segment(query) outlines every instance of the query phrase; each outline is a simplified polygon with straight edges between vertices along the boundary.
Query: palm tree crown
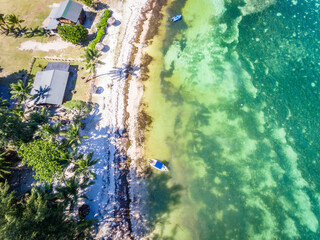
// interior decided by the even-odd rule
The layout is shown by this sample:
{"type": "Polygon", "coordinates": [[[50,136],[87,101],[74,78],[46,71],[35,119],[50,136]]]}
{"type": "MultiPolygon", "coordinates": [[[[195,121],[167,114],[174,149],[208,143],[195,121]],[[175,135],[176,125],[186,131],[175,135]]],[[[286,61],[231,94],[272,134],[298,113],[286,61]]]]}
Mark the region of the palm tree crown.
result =
{"type": "Polygon", "coordinates": [[[85,49],[85,52],[83,56],[84,60],[86,63],[86,69],[89,69],[89,72],[93,74],[95,73],[95,68],[97,64],[104,64],[103,62],[98,59],[101,55],[101,54],[98,50],[94,48],[89,48],[89,47],[85,49]]]}
{"type": "Polygon", "coordinates": [[[32,85],[30,82],[26,84],[20,79],[17,83],[14,83],[10,84],[11,92],[10,90],[11,98],[16,99],[17,99],[19,103],[23,102],[24,101],[29,97],[31,96],[30,93],[31,87],[32,89],[32,85]]]}
{"type": "Polygon", "coordinates": [[[9,14],[5,16],[6,21],[10,27],[10,29],[11,29],[16,26],[17,26],[20,31],[22,28],[21,24],[19,24],[25,21],[21,19],[20,20],[19,16],[18,16],[14,14],[9,14]]]}

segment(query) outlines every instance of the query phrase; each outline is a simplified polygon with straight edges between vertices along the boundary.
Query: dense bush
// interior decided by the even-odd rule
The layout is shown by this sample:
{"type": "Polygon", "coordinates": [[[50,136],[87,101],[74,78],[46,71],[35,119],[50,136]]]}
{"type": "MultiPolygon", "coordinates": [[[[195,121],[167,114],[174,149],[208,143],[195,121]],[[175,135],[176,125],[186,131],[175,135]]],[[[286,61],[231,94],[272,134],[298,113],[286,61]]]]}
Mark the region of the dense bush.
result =
{"type": "Polygon", "coordinates": [[[66,41],[70,42],[74,44],[79,44],[86,41],[88,37],[88,31],[84,26],[79,24],[75,25],[71,24],[62,24],[64,25],[59,25],[57,29],[58,31],[58,33],[63,40],[66,41]]]}
{"type": "Polygon", "coordinates": [[[101,39],[105,33],[105,29],[107,26],[110,13],[110,10],[108,9],[106,9],[102,15],[100,19],[100,21],[97,25],[97,33],[95,39],[90,42],[88,47],[93,48],[95,48],[96,44],[101,41],[101,39]]]}
{"type": "Polygon", "coordinates": [[[51,182],[57,178],[59,178],[61,175],[63,167],[67,159],[67,151],[58,145],[53,141],[49,141],[38,139],[33,142],[27,144],[23,144],[18,151],[18,155],[22,157],[22,163],[32,167],[35,172],[35,179],[39,179],[41,181],[51,182]]]}

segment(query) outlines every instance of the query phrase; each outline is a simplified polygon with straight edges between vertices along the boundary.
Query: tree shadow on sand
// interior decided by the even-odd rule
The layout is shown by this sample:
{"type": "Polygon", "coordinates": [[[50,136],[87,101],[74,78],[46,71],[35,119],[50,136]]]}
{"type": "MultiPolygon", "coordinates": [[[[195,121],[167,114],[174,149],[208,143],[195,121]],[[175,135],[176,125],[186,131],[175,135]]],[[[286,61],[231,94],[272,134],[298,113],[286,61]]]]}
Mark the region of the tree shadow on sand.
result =
{"type": "Polygon", "coordinates": [[[136,76],[136,71],[140,70],[140,67],[138,66],[133,65],[133,66],[127,64],[123,64],[123,67],[115,67],[109,72],[106,74],[111,76],[112,80],[124,80],[128,78],[130,74],[134,76],[136,76]]]}

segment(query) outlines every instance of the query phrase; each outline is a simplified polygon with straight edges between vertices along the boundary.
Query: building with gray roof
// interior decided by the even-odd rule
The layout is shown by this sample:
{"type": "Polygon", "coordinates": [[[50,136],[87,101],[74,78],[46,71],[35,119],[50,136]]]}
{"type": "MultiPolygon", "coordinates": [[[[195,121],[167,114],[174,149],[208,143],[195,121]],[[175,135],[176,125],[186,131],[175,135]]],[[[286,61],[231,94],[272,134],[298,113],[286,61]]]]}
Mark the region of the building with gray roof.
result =
{"type": "Polygon", "coordinates": [[[52,31],[56,31],[57,26],[61,23],[68,23],[79,24],[77,23],[83,24],[86,17],[86,16],[83,10],[83,5],[82,5],[71,0],[67,0],[63,2],[62,1],[59,7],[54,7],[51,12],[49,16],[51,20],[47,28],[47,29],[52,31]]]}
{"type": "Polygon", "coordinates": [[[70,64],[68,63],[56,62],[58,63],[49,63],[47,66],[45,71],[41,71],[37,72],[35,78],[33,86],[31,93],[34,97],[34,104],[43,104],[62,105],[68,80],[69,76],[69,68],[70,64]]]}

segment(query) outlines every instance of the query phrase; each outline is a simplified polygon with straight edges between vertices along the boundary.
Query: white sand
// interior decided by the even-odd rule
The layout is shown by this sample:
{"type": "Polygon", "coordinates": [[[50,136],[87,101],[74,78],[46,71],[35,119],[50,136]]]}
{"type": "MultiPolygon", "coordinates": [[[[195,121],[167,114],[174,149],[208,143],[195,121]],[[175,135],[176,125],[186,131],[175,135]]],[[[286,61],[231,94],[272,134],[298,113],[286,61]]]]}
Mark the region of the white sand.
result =
{"type": "MultiPolygon", "coordinates": [[[[123,188],[127,180],[125,175],[123,176],[126,172],[123,167],[127,164],[125,153],[128,133],[131,141],[131,146],[128,153],[132,161],[133,168],[136,161],[142,155],[142,151],[134,141],[134,134],[137,134],[137,125],[136,120],[143,91],[142,83],[139,80],[139,72],[135,71],[136,76],[132,77],[129,84],[125,77],[124,66],[129,64],[137,34],[136,28],[141,17],[142,10],[146,5],[149,0],[127,0],[124,2],[116,0],[110,1],[106,0],[109,7],[113,12],[113,16],[122,23],[117,26],[112,26],[108,27],[107,34],[104,38],[103,42],[109,50],[104,53],[101,59],[105,64],[98,67],[95,81],[95,85],[103,92],[99,94],[93,94],[92,100],[99,105],[94,114],[88,117],[86,123],[86,127],[82,133],[90,136],[90,138],[84,140],[80,150],[84,152],[95,151],[94,158],[99,158],[100,160],[94,167],[93,171],[98,175],[94,185],[89,188],[86,192],[87,196],[93,201],[88,202],[91,208],[90,217],[95,217],[98,221],[98,226],[96,239],[107,239],[109,236],[112,239],[129,239],[128,232],[130,226],[133,231],[132,236],[136,239],[140,239],[144,236],[145,230],[143,222],[137,214],[138,209],[135,200],[132,206],[134,209],[131,214],[131,221],[120,217],[128,215],[128,208],[121,206],[128,196],[128,189],[123,188]],[[126,88],[129,88],[128,102],[126,102],[126,88]],[[127,123],[129,133],[124,132],[127,123]],[[126,104],[129,117],[127,122],[126,104]]],[[[132,187],[130,193],[131,198],[135,198],[137,192],[144,193],[143,183],[140,189],[133,169],[129,174],[132,187]]],[[[145,45],[141,39],[135,59],[134,65],[140,66],[140,60],[142,48],[145,45]]]]}
{"type": "Polygon", "coordinates": [[[54,50],[59,50],[64,49],[70,47],[74,46],[72,45],[74,44],[66,42],[62,40],[60,39],[62,38],[57,38],[56,40],[46,43],[39,42],[32,40],[26,41],[20,44],[19,50],[39,50],[49,52],[47,51],[54,50]]]}

